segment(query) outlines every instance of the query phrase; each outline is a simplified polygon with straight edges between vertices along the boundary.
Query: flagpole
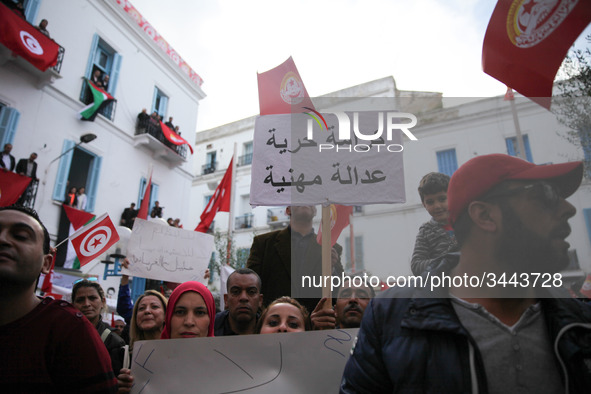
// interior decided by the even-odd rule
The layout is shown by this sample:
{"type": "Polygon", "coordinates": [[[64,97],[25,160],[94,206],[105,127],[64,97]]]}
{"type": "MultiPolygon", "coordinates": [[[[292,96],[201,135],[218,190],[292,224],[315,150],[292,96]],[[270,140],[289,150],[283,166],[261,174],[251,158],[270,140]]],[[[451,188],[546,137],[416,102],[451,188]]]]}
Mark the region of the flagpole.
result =
{"type": "MultiPolygon", "coordinates": [[[[519,153],[519,157],[523,159],[523,160],[527,160],[523,138],[521,131],[517,112],[515,102],[514,96],[509,99],[511,108],[514,125],[516,133],[516,137],[519,153]]],[[[508,89],[512,89],[509,86],[508,89]]]]}
{"type": "Polygon", "coordinates": [[[351,268],[351,272],[355,274],[355,247],[354,249],[355,242],[353,224],[352,220],[353,215],[351,213],[349,222],[350,230],[350,236],[349,234],[350,242],[350,248],[351,268]]]}
{"type": "MultiPolygon", "coordinates": [[[[322,258],[322,274],[324,278],[332,276],[332,266],[331,251],[332,247],[331,243],[332,239],[331,222],[331,206],[330,204],[326,206],[322,205],[322,220],[321,224],[322,228],[322,244],[321,246],[322,250],[321,254],[322,258]]],[[[328,298],[324,305],[328,306],[332,305],[332,299],[329,287],[323,285],[322,296],[328,298]]]]}
{"type": "Polygon", "coordinates": [[[234,142],[233,156],[231,161],[232,165],[231,174],[230,194],[229,217],[228,222],[227,243],[226,264],[230,266],[232,245],[231,246],[234,227],[234,199],[236,179],[236,170],[237,164],[236,160],[237,144],[238,143],[234,142]]]}

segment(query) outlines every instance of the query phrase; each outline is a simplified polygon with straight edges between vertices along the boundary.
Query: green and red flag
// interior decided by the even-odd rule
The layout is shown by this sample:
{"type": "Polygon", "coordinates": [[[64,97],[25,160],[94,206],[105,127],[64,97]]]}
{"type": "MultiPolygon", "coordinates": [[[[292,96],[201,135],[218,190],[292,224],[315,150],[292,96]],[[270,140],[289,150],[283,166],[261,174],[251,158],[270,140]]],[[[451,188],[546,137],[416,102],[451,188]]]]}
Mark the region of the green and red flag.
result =
{"type": "Polygon", "coordinates": [[[93,101],[85,107],[81,109],[78,115],[81,120],[86,121],[94,121],[98,113],[107,105],[113,101],[115,101],[115,98],[109,94],[109,93],[98,87],[90,81],[86,79],[87,84],[92,94],[93,101]]]}

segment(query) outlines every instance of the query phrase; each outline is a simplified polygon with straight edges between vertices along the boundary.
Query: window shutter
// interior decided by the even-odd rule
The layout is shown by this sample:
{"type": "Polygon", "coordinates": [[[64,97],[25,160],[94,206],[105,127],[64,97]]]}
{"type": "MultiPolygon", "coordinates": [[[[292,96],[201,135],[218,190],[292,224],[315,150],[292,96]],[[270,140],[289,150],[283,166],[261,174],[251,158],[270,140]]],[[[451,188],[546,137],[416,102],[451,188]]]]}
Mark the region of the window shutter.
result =
{"type": "Polygon", "coordinates": [[[102,163],[102,157],[95,156],[92,162],[86,191],[87,197],[87,202],[86,211],[90,212],[94,211],[99,180],[101,167],[102,163]]]}
{"type": "Polygon", "coordinates": [[[113,64],[111,69],[111,73],[109,81],[108,92],[113,96],[115,96],[121,64],[122,60],[122,56],[118,53],[114,53],[113,58],[113,64]]]}
{"type": "Polygon", "coordinates": [[[0,110],[0,140],[1,142],[0,149],[3,149],[4,145],[8,143],[12,144],[20,116],[20,113],[16,109],[7,107],[2,107],[0,110]]]}
{"type": "Polygon", "coordinates": [[[58,201],[64,201],[67,184],[68,177],[73,156],[74,152],[73,147],[75,146],[75,142],[70,140],[64,140],[64,142],[62,150],[62,154],[69,150],[69,152],[62,156],[59,163],[56,179],[53,192],[52,199],[58,201]]]}

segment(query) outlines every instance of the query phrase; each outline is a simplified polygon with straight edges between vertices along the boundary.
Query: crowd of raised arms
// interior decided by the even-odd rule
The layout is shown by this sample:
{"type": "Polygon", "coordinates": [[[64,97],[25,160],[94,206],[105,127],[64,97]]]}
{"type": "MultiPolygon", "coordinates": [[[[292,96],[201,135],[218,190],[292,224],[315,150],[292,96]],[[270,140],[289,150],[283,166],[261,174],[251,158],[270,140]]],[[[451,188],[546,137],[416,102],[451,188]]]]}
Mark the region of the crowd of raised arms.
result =
{"type": "MultiPolygon", "coordinates": [[[[73,283],[70,302],[36,295],[39,275],[49,271],[55,251],[50,245],[49,233],[34,210],[17,205],[0,207],[0,380],[4,392],[131,392],[135,378],[129,366],[138,341],[178,339],[190,341],[196,338],[241,335],[246,342],[256,334],[290,333],[316,330],[360,328],[335,393],[420,392],[588,392],[591,381],[591,307],[586,301],[571,296],[563,287],[521,286],[509,290],[504,286],[475,287],[468,283],[443,286],[435,289],[424,286],[399,286],[378,292],[365,282],[348,281],[333,291],[330,301],[317,289],[297,288],[299,275],[321,275],[321,249],[312,225],[317,209],[312,206],[290,206],[285,210],[291,219],[287,228],[255,236],[245,268],[236,269],[226,279],[225,310],[217,310],[213,295],[205,285],[195,281],[165,284],[168,291],[148,290],[132,301],[129,276],[122,275],[117,302],[118,318],[111,322],[103,321],[107,296],[96,278],[84,278],[73,283]]],[[[426,277],[441,275],[463,278],[490,274],[523,277],[535,273],[555,275],[568,265],[569,219],[575,215],[575,207],[565,200],[579,188],[583,173],[582,162],[536,165],[508,155],[494,154],[475,157],[460,167],[451,178],[441,173],[428,173],[417,184],[421,201],[431,218],[419,228],[410,266],[414,275],[426,277]]],[[[341,261],[342,246],[335,244],[331,256],[332,274],[346,278],[341,261]]],[[[133,220],[133,204],[122,218],[124,226],[133,220]]],[[[296,381],[284,392],[300,392],[296,381]]],[[[76,191],[72,191],[72,204],[77,200],[76,191]]],[[[385,250],[383,258],[395,258],[385,250]]],[[[153,216],[162,217],[161,208],[153,216]]]]}

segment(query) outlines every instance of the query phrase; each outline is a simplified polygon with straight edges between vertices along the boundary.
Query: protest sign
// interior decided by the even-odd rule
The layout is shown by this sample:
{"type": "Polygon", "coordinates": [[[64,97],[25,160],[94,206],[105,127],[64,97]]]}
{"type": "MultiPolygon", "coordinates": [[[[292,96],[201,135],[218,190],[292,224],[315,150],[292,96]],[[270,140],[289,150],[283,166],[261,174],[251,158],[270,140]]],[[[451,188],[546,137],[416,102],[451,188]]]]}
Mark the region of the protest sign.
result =
{"type": "Polygon", "coordinates": [[[134,379],[133,393],[181,393],[192,392],[215,393],[276,393],[295,392],[334,393],[338,391],[345,364],[349,357],[358,329],[302,332],[208,338],[141,341],[135,343],[131,368],[134,379]]]}
{"type": "Polygon", "coordinates": [[[214,246],[214,240],[212,235],[163,225],[136,218],[128,245],[127,256],[130,262],[129,269],[122,268],[122,274],[152,279],[156,279],[174,282],[197,281],[205,284],[204,275],[209,263],[214,246]]]}
{"type": "Polygon", "coordinates": [[[250,202],[252,206],[306,205],[335,203],[349,205],[405,202],[403,163],[402,129],[411,127],[417,122],[413,115],[393,112],[364,111],[359,112],[280,114],[257,117],[255,127],[250,202]],[[408,115],[414,119],[401,119],[401,115],[408,115]]]}

